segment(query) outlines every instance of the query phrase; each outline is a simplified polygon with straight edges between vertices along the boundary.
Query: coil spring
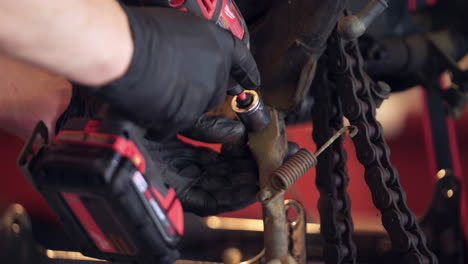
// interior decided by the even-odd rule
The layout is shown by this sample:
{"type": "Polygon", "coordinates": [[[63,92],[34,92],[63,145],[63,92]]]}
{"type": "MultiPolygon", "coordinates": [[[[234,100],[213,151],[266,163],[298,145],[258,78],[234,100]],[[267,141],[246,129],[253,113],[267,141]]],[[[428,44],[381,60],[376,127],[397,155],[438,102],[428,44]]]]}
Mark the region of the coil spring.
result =
{"type": "Polygon", "coordinates": [[[287,160],[283,164],[282,166],[272,173],[272,180],[271,184],[274,189],[279,190],[287,190],[300,178],[309,170],[314,167],[317,163],[317,157],[330,146],[341,136],[347,131],[350,131],[350,137],[354,137],[358,131],[357,127],[353,126],[347,126],[342,128],[332,137],[314,154],[310,150],[303,148],[301,149],[287,160]]]}
{"type": "Polygon", "coordinates": [[[317,159],[316,155],[309,150],[302,148],[296,153],[292,156],[279,168],[273,174],[272,181],[272,185],[275,189],[280,190],[284,190],[288,189],[300,178],[309,170],[314,167],[317,163],[317,159]]]}

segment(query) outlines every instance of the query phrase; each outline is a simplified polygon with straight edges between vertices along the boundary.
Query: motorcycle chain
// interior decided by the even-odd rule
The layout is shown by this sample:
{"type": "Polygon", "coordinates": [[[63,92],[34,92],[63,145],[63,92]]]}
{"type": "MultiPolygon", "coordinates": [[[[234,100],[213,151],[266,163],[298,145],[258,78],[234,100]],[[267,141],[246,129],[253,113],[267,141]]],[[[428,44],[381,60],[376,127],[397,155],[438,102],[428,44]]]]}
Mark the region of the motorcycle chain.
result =
{"type": "Polygon", "coordinates": [[[376,104],[373,91],[375,84],[363,71],[363,60],[356,41],[345,42],[341,38],[336,28],[328,40],[329,69],[334,80],[341,103],[344,116],[355,126],[360,130],[353,139],[358,160],[365,168],[365,180],[371,192],[374,205],[380,210],[383,224],[390,238],[394,250],[402,254],[403,263],[435,264],[438,262],[434,254],[427,248],[425,236],[417,223],[415,215],[408,207],[406,203],[406,194],[401,186],[397,169],[393,166],[390,160],[390,150],[384,138],[383,130],[380,124],[376,119],[376,104]]]}
{"type": "MultiPolygon", "coordinates": [[[[350,212],[351,202],[349,197],[346,191],[349,181],[346,164],[347,162],[347,155],[343,147],[344,136],[341,136],[337,141],[318,157],[318,161],[316,169],[316,184],[320,194],[318,205],[320,215],[321,233],[325,241],[323,256],[325,263],[356,263],[356,247],[352,240],[353,226],[352,220],[350,212]]],[[[319,62],[318,72],[316,74],[316,79],[312,87],[312,91],[315,101],[314,107],[312,109],[313,133],[313,139],[318,146],[322,145],[339,130],[343,127],[343,116],[340,99],[338,95],[336,87],[328,79],[327,64],[327,58],[325,54],[319,62]]]]}

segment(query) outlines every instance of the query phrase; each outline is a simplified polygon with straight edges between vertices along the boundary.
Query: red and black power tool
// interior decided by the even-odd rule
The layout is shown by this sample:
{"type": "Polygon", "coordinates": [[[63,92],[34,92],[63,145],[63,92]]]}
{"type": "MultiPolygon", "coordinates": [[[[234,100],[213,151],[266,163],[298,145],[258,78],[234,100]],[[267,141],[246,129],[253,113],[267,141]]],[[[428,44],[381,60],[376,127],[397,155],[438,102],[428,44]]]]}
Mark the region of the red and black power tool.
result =
{"type": "MultiPolygon", "coordinates": [[[[134,263],[172,263],[178,256],[176,245],[184,231],[183,210],[174,190],[165,185],[158,172],[158,168],[149,157],[143,145],[145,131],[111,110],[102,109],[96,120],[74,119],[67,121],[64,128],[52,142],[48,142],[47,129],[43,123],[39,123],[19,159],[19,164],[31,182],[41,193],[63,222],[65,229],[84,255],[105,260],[134,263]],[[35,152],[33,146],[38,140],[40,134],[45,143],[35,152]]],[[[153,0],[146,4],[170,7],[199,14],[228,30],[248,44],[247,26],[232,0],[175,0],[169,1],[153,0]]],[[[259,108],[258,100],[244,105],[245,116],[259,108]]],[[[245,102],[247,97],[242,89],[234,93],[241,95],[245,102]]]]}
{"type": "Polygon", "coordinates": [[[219,26],[229,31],[240,40],[243,40],[246,45],[249,45],[249,39],[247,26],[234,1],[235,0],[122,0],[123,3],[133,5],[156,6],[176,8],[182,11],[186,11],[194,13],[203,17],[215,23],[219,26]]]}
{"type": "Polygon", "coordinates": [[[170,263],[177,258],[176,245],[184,231],[183,210],[174,190],[167,187],[158,173],[158,168],[151,160],[143,147],[144,131],[130,122],[120,119],[118,115],[104,114],[105,118],[96,120],[76,119],[69,120],[63,129],[49,145],[48,142],[47,129],[43,123],[39,123],[19,159],[19,163],[24,173],[35,187],[44,197],[59,217],[72,241],[77,245],[82,253],[95,258],[133,263],[170,263]],[[38,141],[40,134],[45,144],[37,151],[33,151],[33,144],[38,141]]]}

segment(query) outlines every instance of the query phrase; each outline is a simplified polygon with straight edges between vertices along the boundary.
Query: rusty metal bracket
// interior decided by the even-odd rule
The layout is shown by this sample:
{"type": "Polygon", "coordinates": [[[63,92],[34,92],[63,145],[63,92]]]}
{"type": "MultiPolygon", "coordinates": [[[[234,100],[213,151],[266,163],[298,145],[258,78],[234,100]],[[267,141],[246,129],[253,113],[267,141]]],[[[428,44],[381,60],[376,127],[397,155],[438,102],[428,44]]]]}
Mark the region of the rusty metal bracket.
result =
{"type": "MultiPolygon", "coordinates": [[[[250,149],[258,164],[260,180],[260,185],[261,191],[271,185],[271,173],[282,165],[287,149],[287,137],[284,119],[281,113],[274,109],[270,109],[271,119],[271,123],[263,130],[259,132],[249,134],[250,149]]],[[[265,255],[267,262],[274,259],[287,256],[288,254],[288,245],[286,217],[284,205],[284,195],[271,190],[271,197],[278,195],[277,199],[272,200],[267,203],[262,203],[264,226],[264,233],[265,255]]]]}
{"type": "Polygon", "coordinates": [[[288,235],[290,246],[289,248],[290,254],[295,260],[299,264],[307,264],[306,243],[306,230],[307,220],[305,210],[302,204],[297,201],[293,200],[286,200],[285,203],[286,214],[290,210],[294,210],[297,214],[297,218],[293,221],[288,221],[288,227],[289,231],[288,235]]]}
{"type": "MultiPolygon", "coordinates": [[[[17,204],[10,207],[2,218],[0,216],[0,231],[1,237],[7,245],[15,244],[15,248],[20,248],[23,250],[21,254],[15,254],[6,259],[11,260],[15,255],[21,259],[14,263],[65,264],[82,263],[91,264],[110,263],[104,260],[96,259],[87,257],[78,252],[53,250],[44,248],[38,244],[34,240],[31,235],[29,219],[24,208],[17,204]]],[[[285,210],[294,209],[297,213],[297,219],[286,224],[288,233],[285,234],[290,246],[288,250],[289,254],[267,260],[265,253],[265,249],[254,257],[245,261],[241,261],[242,255],[239,250],[231,248],[227,249],[224,253],[223,262],[213,262],[186,260],[177,260],[175,264],[272,264],[305,264],[306,257],[305,252],[306,248],[305,244],[306,220],[305,211],[301,204],[295,201],[289,200],[284,203],[285,210]]],[[[0,259],[4,260],[1,254],[11,252],[7,250],[0,252],[0,259]]],[[[114,262],[117,264],[129,264],[125,262],[114,262]]],[[[282,213],[286,216],[286,210],[282,213]]]]}

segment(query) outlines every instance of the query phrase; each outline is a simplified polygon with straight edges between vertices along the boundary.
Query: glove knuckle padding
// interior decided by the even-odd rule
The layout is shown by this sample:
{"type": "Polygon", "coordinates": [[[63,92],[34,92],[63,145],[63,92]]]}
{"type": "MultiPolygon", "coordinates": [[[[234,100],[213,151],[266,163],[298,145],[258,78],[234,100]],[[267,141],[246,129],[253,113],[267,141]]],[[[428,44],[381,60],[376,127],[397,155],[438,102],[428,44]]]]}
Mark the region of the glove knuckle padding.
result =
{"type": "Polygon", "coordinates": [[[210,143],[224,143],[241,142],[245,138],[246,134],[245,126],[238,120],[234,120],[226,117],[203,115],[197,121],[193,127],[189,130],[183,132],[183,135],[189,138],[200,141],[210,143]]]}
{"type": "Polygon", "coordinates": [[[227,90],[232,61],[233,40],[230,34],[204,19],[185,12],[164,8],[153,8],[129,7],[123,6],[128,17],[134,40],[134,53],[129,70],[123,77],[100,89],[98,93],[104,98],[136,120],[142,125],[155,131],[154,137],[160,138],[177,133],[192,126],[200,115],[219,104],[225,97],[227,90]]]}
{"type": "Polygon", "coordinates": [[[246,89],[253,90],[260,86],[260,75],[255,61],[252,55],[245,44],[241,41],[234,37],[233,36],[234,49],[233,47],[232,55],[233,61],[231,71],[231,76],[240,84],[246,89]]]}

